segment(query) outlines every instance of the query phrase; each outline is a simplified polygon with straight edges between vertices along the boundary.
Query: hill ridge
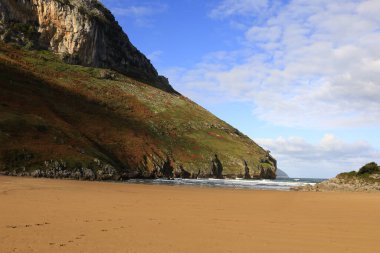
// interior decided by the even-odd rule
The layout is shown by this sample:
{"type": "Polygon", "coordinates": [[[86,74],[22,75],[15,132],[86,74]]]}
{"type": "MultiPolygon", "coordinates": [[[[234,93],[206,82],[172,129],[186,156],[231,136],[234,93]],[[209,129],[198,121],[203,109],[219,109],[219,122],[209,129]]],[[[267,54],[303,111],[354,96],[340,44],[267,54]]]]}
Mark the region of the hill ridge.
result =
{"type": "MultiPolygon", "coordinates": [[[[162,79],[147,59],[130,42],[117,23],[113,23],[120,37],[130,48],[120,53],[133,52],[144,61],[133,61],[127,66],[137,68],[124,70],[117,69],[116,62],[101,64],[80,62],[87,57],[79,52],[90,52],[91,46],[85,42],[76,49],[80,54],[64,55],[66,47],[61,38],[54,40],[59,31],[49,33],[49,27],[59,24],[64,28],[63,17],[68,13],[81,15],[67,20],[83,19],[80,24],[86,24],[89,32],[95,27],[105,30],[103,36],[115,33],[109,30],[109,22],[114,22],[112,14],[94,0],[26,0],[20,1],[0,0],[0,142],[0,170],[6,174],[106,180],[111,179],[170,177],[214,177],[211,164],[224,164],[219,168],[217,177],[276,178],[277,161],[265,150],[239,131],[190,100],[174,91],[171,87],[156,82],[162,79]],[[97,7],[99,16],[80,9],[83,3],[97,7]],[[43,46],[47,37],[51,46],[43,46]],[[213,161],[216,153],[221,161],[213,161]]],[[[82,30],[73,40],[86,41],[82,30]]],[[[118,53],[119,46],[106,52],[118,53]]],[[[93,60],[98,58],[94,50],[93,60]]]]}

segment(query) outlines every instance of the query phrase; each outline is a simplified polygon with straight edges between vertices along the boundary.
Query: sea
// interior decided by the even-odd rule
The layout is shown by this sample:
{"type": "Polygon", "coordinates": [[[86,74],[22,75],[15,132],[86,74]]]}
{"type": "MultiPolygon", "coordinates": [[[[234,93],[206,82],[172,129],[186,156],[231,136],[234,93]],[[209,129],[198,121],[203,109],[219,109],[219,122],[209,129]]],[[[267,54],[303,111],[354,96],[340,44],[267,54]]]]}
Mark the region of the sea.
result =
{"type": "Polygon", "coordinates": [[[257,180],[235,179],[209,179],[174,179],[170,180],[166,179],[137,179],[129,180],[125,183],[140,184],[165,185],[174,186],[184,186],[201,187],[224,188],[244,189],[261,190],[271,190],[288,191],[294,187],[303,186],[307,184],[314,185],[328,179],[310,178],[281,178],[273,180],[265,179],[257,180]]]}

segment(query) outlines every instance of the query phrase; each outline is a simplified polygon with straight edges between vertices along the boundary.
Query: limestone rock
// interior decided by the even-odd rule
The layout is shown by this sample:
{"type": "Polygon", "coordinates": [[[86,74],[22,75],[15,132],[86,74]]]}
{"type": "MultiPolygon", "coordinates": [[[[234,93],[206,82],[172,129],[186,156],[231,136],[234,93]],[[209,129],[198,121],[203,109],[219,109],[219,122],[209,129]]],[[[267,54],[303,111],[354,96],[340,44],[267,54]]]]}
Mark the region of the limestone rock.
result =
{"type": "Polygon", "coordinates": [[[249,168],[247,163],[244,159],[245,173],[243,178],[246,179],[251,179],[249,168]]]}
{"type": "Polygon", "coordinates": [[[87,168],[86,167],[83,171],[83,177],[81,177],[85,180],[91,180],[91,181],[95,180],[95,175],[93,171],[87,168]]]}
{"type": "Polygon", "coordinates": [[[51,50],[59,54],[69,63],[105,68],[110,68],[166,91],[175,93],[174,89],[170,86],[168,81],[165,77],[159,76],[156,70],[146,56],[133,46],[111,13],[97,0],[0,0],[0,38],[7,42],[13,42],[25,46],[47,49],[51,50]]]}
{"type": "Polygon", "coordinates": [[[276,177],[275,169],[271,167],[262,167],[261,165],[260,170],[260,178],[267,179],[275,179],[276,177]]]}
{"type": "Polygon", "coordinates": [[[169,157],[168,156],[162,167],[162,173],[163,177],[169,178],[167,179],[173,178],[173,170],[174,170],[169,157]]]}
{"type": "Polygon", "coordinates": [[[222,164],[217,155],[216,153],[215,155],[211,162],[211,169],[210,173],[214,178],[218,178],[219,179],[223,178],[223,168],[222,164]]]}
{"type": "Polygon", "coordinates": [[[182,178],[186,179],[191,178],[192,174],[191,176],[191,173],[185,170],[181,164],[179,168],[179,170],[178,168],[175,172],[175,177],[178,178],[182,178]]]}

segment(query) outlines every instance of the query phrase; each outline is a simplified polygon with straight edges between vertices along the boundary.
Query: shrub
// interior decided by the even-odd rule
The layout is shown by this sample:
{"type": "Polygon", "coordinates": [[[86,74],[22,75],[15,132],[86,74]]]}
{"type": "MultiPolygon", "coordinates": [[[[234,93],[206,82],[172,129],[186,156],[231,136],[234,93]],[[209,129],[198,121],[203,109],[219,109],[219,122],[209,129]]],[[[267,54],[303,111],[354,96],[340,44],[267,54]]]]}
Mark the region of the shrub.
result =
{"type": "Polygon", "coordinates": [[[358,175],[369,174],[375,173],[380,171],[379,166],[374,162],[370,162],[372,163],[369,163],[365,165],[361,168],[360,169],[358,173],[358,175]]]}

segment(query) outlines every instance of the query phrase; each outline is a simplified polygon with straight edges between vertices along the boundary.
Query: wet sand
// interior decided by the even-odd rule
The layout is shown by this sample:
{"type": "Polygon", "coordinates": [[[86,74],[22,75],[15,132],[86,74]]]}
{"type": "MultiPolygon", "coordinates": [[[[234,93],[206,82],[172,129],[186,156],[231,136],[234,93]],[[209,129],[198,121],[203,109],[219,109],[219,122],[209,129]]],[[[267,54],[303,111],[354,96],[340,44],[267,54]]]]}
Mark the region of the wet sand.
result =
{"type": "Polygon", "coordinates": [[[134,252],[138,253],[171,252],[187,252],[191,253],[204,252],[320,252],[380,252],[380,193],[331,193],[263,191],[148,185],[134,185],[114,183],[69,181],[58,180],[0,177],[0,252],[134,252]]]}

